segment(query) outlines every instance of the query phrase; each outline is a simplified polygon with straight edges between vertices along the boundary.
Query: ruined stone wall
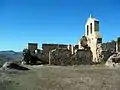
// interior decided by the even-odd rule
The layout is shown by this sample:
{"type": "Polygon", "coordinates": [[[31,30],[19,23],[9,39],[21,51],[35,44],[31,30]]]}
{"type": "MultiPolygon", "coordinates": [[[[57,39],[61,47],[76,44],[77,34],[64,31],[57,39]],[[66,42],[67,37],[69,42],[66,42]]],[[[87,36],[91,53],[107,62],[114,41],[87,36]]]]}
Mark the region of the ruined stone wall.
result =
{"type": "Polygon", "coordinates": [[[117,41],[110,41],[112,42],[103,43],[102,46],[102,50],[101,54],[103,59],[103,61],[107,61],[107,60],[110,56],[116,52],[116,48],[118,48],[118,46],[116,42],[117,41]]]}
{"type": "Polygon", "coordinates": [[[72,52],[70,53],[73,54],[79,49],[79,45],[71,45],[71,49],[68,49],[72,52]]]}
{"type": "Polygon", "coordinates": [[[114,41],[110,41],[112,42],[103,43],[102,46],[102,50],[107,51],[107,50],[112,51],[116,51],[116,42],[114,41]]]}
{"type": "Polygon", "coordinates": [[[114,53],[116,53],[109,50],[105,50],[107,51],[103,50],[101,53],[102,57],[102,61],[105,62],[107,61],[110,56],[114,53]]]}
{"type": "Polygon", "coordinates": [[[38,43],[28,43],[28,50],[29,50],[31,55],[35,56],[38,50],[38,43]]]}
{"type": "Polygon", "coordinates": [[[75,50],[73,55],[71,52],[72,48],[71,50],[72,45],[71,44],[69,48],[68,49],[68,45],[60,44],[42,44],[42,50],[41,50],[37,48],[37,44],[33,43],[29,43],[28,46],[29,51],[30,49],[30,54],[33,56],[37,56],[37,58],[41,60],[41,61],[47,63],[45,64],[58,65],[74,65],[87,64],[91,64],[92,60],[92,53],[89,48],[89,50],[83,50],[85,49],[79,50],[78,47],[79,49],[78,45],[73,45],[73,49],[75,50]]]}
{"type": "Polygon", "coordinates": [[[69,45],[59,44],[42,44],[43,53],[49,53],[49,51],[57,48],[67,48],[68,46],[69,45]]]}
{"type": "Polygon", "coordinates": [[[61,48],[57,49],[53,50],[55,51],[51,51],[50,55],[50,59],[49,64],[54,65],[70,65],[70,60],[71,54],[70,50],[69,50],[65,48],[61,48]]]}
{"type": "Polygon", "coordinates": [[[79,65],[84,64],[85,65],[92,64],[92,52],[89,50],[77,50],[77,52],[75,54],[71,55],[70,50],[61,48],[62,49],[56,49],[52,52],[50,54],[50,64],[53,65],[79,65]]]}
{"type": "Polygon", "coordinates": [[[36,43],[28,43],[28,48],[30,51],[34,51],[38,49],[38,44],[36,43]]]}
{"type": "Polygon", "coordinates": [[[86,50],[82,49],[81,50],[77,50],[77,52],[72,56],[71,57],[71,64],[74,65],[79,65],[84,64],[82,65],[87,65],[90,64],[88,65],[92,64],[92,62],[93,56],[91,51],[90,50],[86,50]]]}
{"type": "Polygon", "coordinates": [[[42,55],[44,59],[48,61],[49,59],[49,51],[59,48],[68,48],[68,45],[60,44],[42,44],[42,51],[43,55],[42,55]]]}

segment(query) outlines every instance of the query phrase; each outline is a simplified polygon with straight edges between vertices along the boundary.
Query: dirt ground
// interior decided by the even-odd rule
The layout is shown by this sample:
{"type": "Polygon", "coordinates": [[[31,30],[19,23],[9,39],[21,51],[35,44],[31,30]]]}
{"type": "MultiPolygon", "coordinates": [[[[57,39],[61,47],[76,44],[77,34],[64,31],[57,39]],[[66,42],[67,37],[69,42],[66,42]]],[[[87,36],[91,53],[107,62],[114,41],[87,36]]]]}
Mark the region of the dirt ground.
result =
{"type": "Polygon", "coordinates": [[[9,70],[0,70],[0,90],[120,90],[120,68],[110,68],[103,66],[26,66],[30,68],[31,69],[27,71],[9,70]]]}

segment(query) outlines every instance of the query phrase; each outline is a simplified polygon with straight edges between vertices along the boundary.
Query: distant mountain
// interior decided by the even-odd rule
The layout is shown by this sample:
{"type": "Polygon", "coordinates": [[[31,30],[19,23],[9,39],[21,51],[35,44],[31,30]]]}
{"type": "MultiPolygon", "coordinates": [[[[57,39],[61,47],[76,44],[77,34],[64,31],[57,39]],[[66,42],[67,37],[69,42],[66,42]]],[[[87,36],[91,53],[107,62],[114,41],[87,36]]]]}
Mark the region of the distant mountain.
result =
{"type": "Polygon", "coordinates": [[[22,52],[17,52],[10,50],[8,51],[0,51],[0,60],[21,60],[22,58],[22,52]]]}
{"type": "Polygon", "coordinates": [[[7,61],[18,61],[22,60],[22,52],[17,52],[10,50],[6,51],[0,51],[0,68],[2,64],[7,61]]]}

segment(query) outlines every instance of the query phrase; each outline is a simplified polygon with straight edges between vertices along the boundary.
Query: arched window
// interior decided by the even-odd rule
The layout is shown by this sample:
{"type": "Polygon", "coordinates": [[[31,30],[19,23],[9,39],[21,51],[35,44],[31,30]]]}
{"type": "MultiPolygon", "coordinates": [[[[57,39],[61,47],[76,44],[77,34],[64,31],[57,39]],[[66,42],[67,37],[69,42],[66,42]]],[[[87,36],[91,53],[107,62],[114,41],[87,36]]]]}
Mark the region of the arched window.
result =
{"type": "Polygon", "coordinates": [[[92,35],[92,23],[90,23],[90,29],[92,35]]]}
{"type": "Polygon", "coordinates": [[[89,26],[87,24],[87,35],[89,35],[89,26]]]}

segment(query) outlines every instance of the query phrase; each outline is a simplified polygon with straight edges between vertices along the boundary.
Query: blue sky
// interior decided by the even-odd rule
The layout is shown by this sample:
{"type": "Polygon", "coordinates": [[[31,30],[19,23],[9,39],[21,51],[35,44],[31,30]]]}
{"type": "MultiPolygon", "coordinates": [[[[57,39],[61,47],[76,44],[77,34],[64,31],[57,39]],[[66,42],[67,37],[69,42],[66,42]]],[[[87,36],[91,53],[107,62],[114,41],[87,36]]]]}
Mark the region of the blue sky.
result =
{"type": "Polygon", "coordinates": [[[103,37],[103,42],[109,41],[111,40],[115,40],[117,36],[120,36],[120,1],[118,0],[0,0],[0,46],[0,50],[13,50],[20,51],[26,46],[28,42],[38,42],[40,48],[42,43],[50,43],[77,44],[79,40],[84,33],[85,29],[85,26],[84,26],[89,15],[91,13],[97,18],[100,20],[100,31],[103,37]]]}

